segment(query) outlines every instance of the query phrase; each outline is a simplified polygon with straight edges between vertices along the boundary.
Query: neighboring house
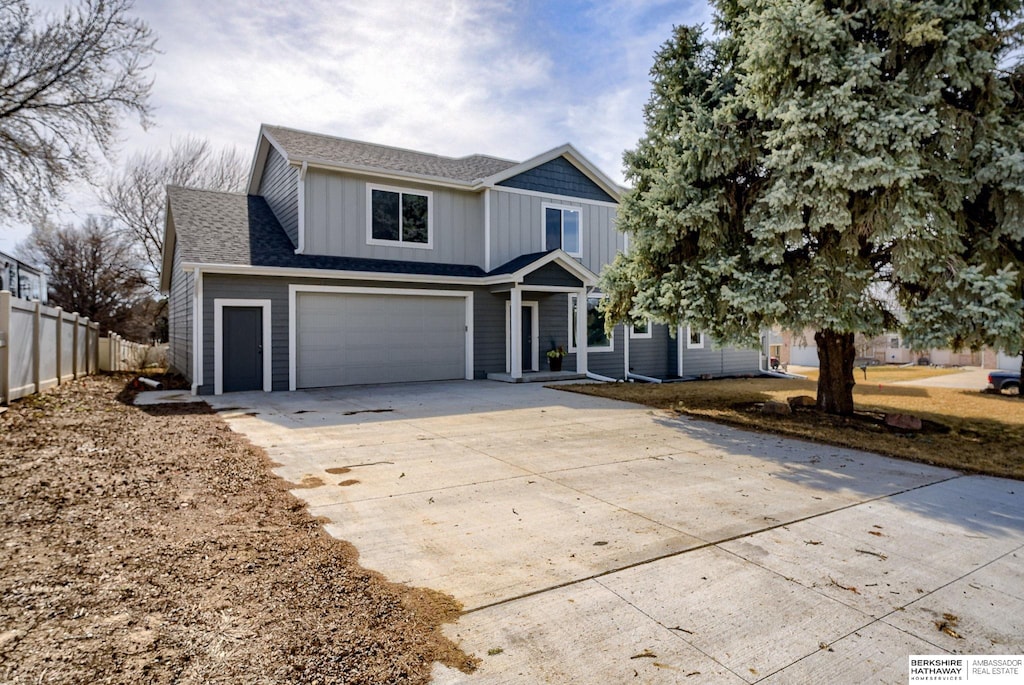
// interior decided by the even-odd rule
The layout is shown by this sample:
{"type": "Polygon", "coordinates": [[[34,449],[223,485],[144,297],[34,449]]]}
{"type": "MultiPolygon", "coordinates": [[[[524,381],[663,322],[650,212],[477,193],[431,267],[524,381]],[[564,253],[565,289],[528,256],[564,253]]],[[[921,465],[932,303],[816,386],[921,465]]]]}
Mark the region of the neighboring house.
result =
{"type": "Polygon", "coordinates": [[[758,373],[759,351],[714,348],[701,332],[682,329],[677,339],[662,325],[617,326],[609,339],[598,311],[597,274],[626,244],[614,225],[621,189],[568,144],[521,163],[482,155],[452,158],[264,125],[260,132],[246,195],[169,187],[161,287],[169,296],[170,362],[191,381],[194,393],[217,393],[248,389],[282,390],[355,384],[497,377],[514,381],[547,368],[546,351],[565,347],[564,370],[619,379],[630,373],[657,378],[758,373]]]}
{"type": "MultiPolygon", "coordinates": [[[[929,364],[937,366],[975,366],[1013,370],[1020,370],[1020,356],[1008,354],[988,347],[978,351],[941,349],[913,350],[903,339],[898,332],[887,332],[869,339],[859,335],[856,344],[858,358],[871,358],[881,363],[896,364],[929,364]]],[[[781,340],[778,355],[784,364],[790,364],[815,367],[819,365],[813,330],[808,330],[798,334],[788,332],[776,333],[781,340]]]]}
{"type": "Polygon", "coordinates": [[[0,252],[0,290],[10,291],[13,296],[28,300],[40,300],[44,305],[47,301],[47,287],[45,274],[39,269],[0,252]]]}

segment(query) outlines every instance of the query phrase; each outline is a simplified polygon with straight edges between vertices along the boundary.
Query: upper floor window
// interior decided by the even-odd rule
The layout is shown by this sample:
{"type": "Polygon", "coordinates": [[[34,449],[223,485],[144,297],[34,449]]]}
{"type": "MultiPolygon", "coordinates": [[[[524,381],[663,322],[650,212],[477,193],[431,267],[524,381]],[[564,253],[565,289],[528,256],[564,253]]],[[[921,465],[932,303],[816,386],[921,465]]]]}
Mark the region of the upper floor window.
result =
{"type": "Polygon", "coordinates": [[[432,194],[428,191],[414,190],[368,185],[368,212],[367,243],[372,244],[390,245],[397,244],[408,247],[432,248],[432,194]]]}
{"type": "Polygon", "coordinates": [[[572,256],[578,257],[582,255],[581,244],[581,210],[577,207],[565,207],[544,204],[544,251],[560,248],[572,256]]]}

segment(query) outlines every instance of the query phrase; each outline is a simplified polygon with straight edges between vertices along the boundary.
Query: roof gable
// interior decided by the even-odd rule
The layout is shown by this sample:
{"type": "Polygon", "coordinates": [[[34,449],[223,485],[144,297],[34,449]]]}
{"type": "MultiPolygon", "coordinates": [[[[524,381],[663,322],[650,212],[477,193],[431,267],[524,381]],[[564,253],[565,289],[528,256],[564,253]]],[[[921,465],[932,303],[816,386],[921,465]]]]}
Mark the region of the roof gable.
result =
{"type": "Polygon", "coordinates": [[[559,156],[496,184],[502,186],[605,202],[616,202],[614,198],[564,157],[559,156]]]}
{"type": "MultiPolygon", "coordinates": [[[[618,203],[622,189],[581,154],[572,145],[567,143],[514,166],[503,170],[488,178],[483,180],[484,184],[496,187],[520,187],[506,182],[520,176],[520,182],[535,183],[550,183],[552,180],[541,180],[552,175],[566,179],[570,179],[582,189],[575,192],[586,192],[606,195],[609,199],[601,198],[602,200],[618,203]],[[590,184],[583,183],[578,177],[583,176],[590,184]],[[552,164],[548,164],[556,160],[563,160],[552,164]]],[[[548,190],[541,191],[535,188],[523,188],[537,192],[552,192],[548,190]]],[[[585,195],[573,195],[578,198],[585,195]]],[[[585,199],[597,199],[592,196],[585,199]]]]}
{"type": "Polygon", "coordinates": [[[560,248],[549,251],[522,255],[492,270],[488,276],[509,276],[509,280],[537,285],[571,285],[575,287],[577,283],[589,286],[597,285],[598,276],[560,248]]]}

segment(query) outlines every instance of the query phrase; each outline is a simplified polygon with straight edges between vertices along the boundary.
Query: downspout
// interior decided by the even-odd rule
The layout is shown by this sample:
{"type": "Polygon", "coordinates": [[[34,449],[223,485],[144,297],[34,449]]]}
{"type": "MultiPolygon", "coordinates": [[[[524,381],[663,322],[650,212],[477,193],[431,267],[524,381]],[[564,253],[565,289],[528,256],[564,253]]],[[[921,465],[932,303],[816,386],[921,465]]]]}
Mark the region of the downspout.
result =
{"type": "Polygon", "coordinates": [[[630,327],[625,323],[622,324],[623,332],[623,360],[624,364],[623,373],[624,373],[623,378],[628,380],[630,376],[630,327]]]}
{"type": "Polygon", "coordinates": [[[202,275],[201,267],[195,267],[192,272],[194,280],[193,289],[193,357],[192,364],[193,368],[191,394],[198,395],[198,390],[201,384],[202,366],[202,275]]]}
{"type": "Polygon", "coordinates": [[[627,374],[627,378],[630,379],[637,380],[650,383],[661,384],[663,381],[660,379],[643,375],[630,372],[627,374]]]}
{"type": "Polygon", "coordinates": [[[491,192],[488,187],[484,192],[484,269],[485,273],[490,273],[491,269],[491,192]]]}
{"type": "Polygon", "coordinates": [[[614,383],[619,381],[613,378],[597,374],[588,370],[586,373],[586,377],[590,379],[602,382],[614,383]]]}
{"type": "Polygon", "coordinates": [[[631,372],[630,369],[630,341],[631,327],[627,324],[623,324],[624,372],[624,379],[629,380],[638,380],[644,382],[660,384],[662,381],[659,379],[631,372]]]}
{"type": "Polygon", "coordinates": [[[303,161],[298,173],[297,188],[297,228],[298,232],[297,239],[297,246],[295,250],[295,254],[304,254],[305,249],[305,180],[308,169],[308,162],[303,161]]]}

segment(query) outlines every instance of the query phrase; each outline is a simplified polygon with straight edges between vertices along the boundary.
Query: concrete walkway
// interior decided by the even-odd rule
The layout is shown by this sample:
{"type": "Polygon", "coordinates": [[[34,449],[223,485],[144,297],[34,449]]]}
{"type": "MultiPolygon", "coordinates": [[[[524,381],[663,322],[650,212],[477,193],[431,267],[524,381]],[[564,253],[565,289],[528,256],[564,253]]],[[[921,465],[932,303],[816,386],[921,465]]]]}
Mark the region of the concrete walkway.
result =
{"type": "Polygon", "coordinates": [[[988,385],[987,377],[991,370],[978,367],[964,367],[959,372],[955,373],[915,380],[895,382],[891,384],[924,387],[932,387],[976,390],[980,391],[985,389],[988,385]]]}
{"type": "Polygon", "coordinates": [[[733,430],[632,405],[524,384],[455,382],[280,393],[240,393],[210,399],[231,426],[268,451],[279,473],[334,535],[356,544],[363,565],[398,581],[448,592],[465,604],[466,614],[446,632],[483,663],[473,676],[435,665],[436,683],[907,682],[907,655],[944,653],[1018,654],[1024,651],[1024,491],[1021,482],[976,477],[849,450],[733,430]]]}

